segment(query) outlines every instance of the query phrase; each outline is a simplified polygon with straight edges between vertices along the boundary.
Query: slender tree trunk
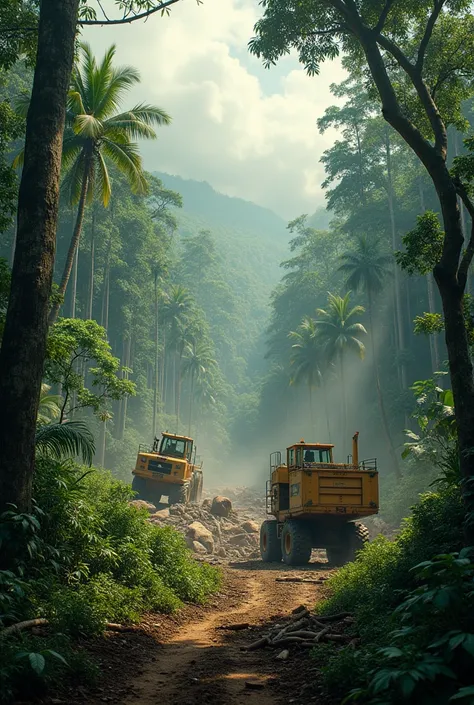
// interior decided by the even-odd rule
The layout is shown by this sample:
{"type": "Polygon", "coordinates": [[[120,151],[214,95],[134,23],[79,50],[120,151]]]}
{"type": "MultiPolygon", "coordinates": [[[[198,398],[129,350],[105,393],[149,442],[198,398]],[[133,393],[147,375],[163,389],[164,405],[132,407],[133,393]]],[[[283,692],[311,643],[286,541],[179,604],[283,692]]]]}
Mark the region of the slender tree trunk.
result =
{"type": "MultiPolygon", "coordinates": [[[[314,420],[313,402],[312,395],[312,385],[311,383],[308,385],[309,395],[310,419],[311,423],[311,432],[313,435],[315,427],[314,420]]],[[[310,442],[312,442],[312,438],[311,437],[310,442]]]]}
{"type": "Polygon", "coordinates": [[[191,434],[192,416],[194,396],[195,376],[193,370],[191,373],[190,395],[189,408],[188,434],[189,438],[191,434]]]}
{"type": "Polygon", "coordinates": [[[92,213],[91,236],[90,255],[90,265],[89,288],[88,299],[87,318],[92,320],[93,308],[94,289],[95,277],[95,232],[96,210],[95,204],[92,213]]]}
{"type": "Polygon", "coordinates": [[[158,271],[155,271],[154,278],[154,321],[155,325],[154,346],[154,381],[153,404],[153,438],[155,438],[157,434],[158,416],[159,381],[159,321],[158,316],[159,312],[158,301],[158,271]]]}
{"type": "MultiPolygon", "coordinates": [[[[347,405],[345,385],[343,353],[340,353],[339,357],[340,367],[341,386],[342,398],[342,445],[341,443],[343,449],[347,441],[346,439],[347,433],[347,405]]],[[[347,456],[345,454],[344,458],[347,456]]]]}
{"type": "MultiPolygon", "coordinates": [[[[389,130],[387,125],[385,131],[386,160],[387,168],[387,190],[391,235],[393,252],[398,248],[395,214],[395,196],[393,184],[393,176],[389,130]]],[[[397,265],[395,263],[394,268],[395,296],[395,307],[399,348],[399,352],[404,352],[405,348],[405,339],[403,323],[401,294],[400,277],[400,273],[397,265]]],[[[405,363],[399,363],[402,388],[406,389],[407,383],[405,363]]]]}
{"type": "MultiPolygon", "coordinates": [[[[434,333],[429,338],[431,361],[431,365],[433,374],[439,371],[440,367],[440,362],[438,340],[438,334],[434,333]]],[[[427,276],[427,288],[429,312],[432,314],[436,312],[434,290],[434,280],[433,275],[430,271],[427,276]]],[[[422,212],[423,214],[426,210],[423,187],[420,179],[419,183],[420,203],[422,212]]]]}
{"type": "MultiPolygon", "coordinates": [[[[474,546],[474,388],[473,371],[464,319],[463,306],[464,288],[459,284],[457,273],[441,263],[435,267],[434,274],[441,296],[445,323],[445,335],[458,434],[460,463],[462,478],[462,493],[467,516],[465,527],[465,543],[470,546],[474,546]]],[[[448,189],[440,178],[440,183],[436,184],[442,208],[446,236],[454,248],[457,242],[462,247],[462,231],[459,210],[454,188],[448,189]]]]}
{"type": "Polygon", "coordinates": [[[323,378],[322,385],[325,410],[328,438],[328,442],[331,443],[330,421],[329,416],[329,410],[327,396],[327,392],[326,383],[323,378]]]}
{"type": "MultiPolygon", "coordinates": [[[[127,413],[128,401],[128,395],[125,395],[122,399],[122,410],[121,425],[120,438],[123,439],[126,428],[127,413]]],[[[131,358],[131,354],[132,334],[130,330],[128,336],[126,340],[125,353],[125,367],[130,369],[131,358]]],[[[123,378],[129,380],[129,374],[128,370],[123,373],[123,378]]]]}
{"type": "MultiPolygon", "coordinates": [[[[64,297],[66,292],[73,264],[74,257],[79,244],[84,216],[89,179],[88,177],[89,169],[89,162],[86,161],[82,183],[81,192],[74,231],[71,240],[62,277],[59,287],[58,294],[64,297]]],[[[61,303],[57,302],[52,307],[49,319],[50,324],[53,324],[57,319],[61,305],[61,303]]]]}
{"type": "Polygon", "coordinates": [[[105,467],[106,442],[106,431],[107,421],[103,421],[101,424],[99,443],[99,467],[105,467]]]}
{"type": "Polygon", "coordinates": [[[76,305],[77,289],[78,269],[78,265],[79,249],[77,249],[74,256],[73,275],[72,283],[71,300],[70,317],[74,319],[76,316],[76,305]]]}
{"type": "Polygon", "coordinates": [[[4,411],[0,428],[0,512],[12,504],[22,511],[29,510],[34,466],[36,422],[40,395],[48,327],[48,314],[54,263],[62,145],[67,95],[72,67],[79,0],[49,0],[40,4],[37,52],[32,92],[26,124],[25,154],[19,192],[17,239],[12,273],[11,288],[0,355],[0,397],[4,411]]]}
{"type": "Polygon", "coordinates": [[[391,434],[382,391],[380,381],[378,366],[378,357],[376,351],[374,336],[372,293],[368,290],[367,294],[368,298],[368,307],[370,332],[374,377],[378,400],[383,429],[392,463],[394,473],[397,479],[401,479],[402,475],[399,465],[391,434]]]}

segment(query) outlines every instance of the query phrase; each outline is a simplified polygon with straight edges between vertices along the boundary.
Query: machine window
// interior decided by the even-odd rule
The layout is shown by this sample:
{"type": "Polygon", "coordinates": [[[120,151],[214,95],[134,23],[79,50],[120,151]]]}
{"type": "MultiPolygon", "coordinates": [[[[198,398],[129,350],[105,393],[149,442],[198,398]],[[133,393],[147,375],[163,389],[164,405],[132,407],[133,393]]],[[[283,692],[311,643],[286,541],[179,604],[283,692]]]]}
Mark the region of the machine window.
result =
{"type": "Polygon", "coordinates": [[[294,466],[294,461],[295,455],[294,450],[293,448],[289,450],[289,466],[294,466]]]}
{"type": "Polygon", "coordinates": [[[186,441],[180,440],[174,438],[164,437],[162,441],[161,454],[171,457],[182,458],[184,457],[186,448],[186,441]]]}

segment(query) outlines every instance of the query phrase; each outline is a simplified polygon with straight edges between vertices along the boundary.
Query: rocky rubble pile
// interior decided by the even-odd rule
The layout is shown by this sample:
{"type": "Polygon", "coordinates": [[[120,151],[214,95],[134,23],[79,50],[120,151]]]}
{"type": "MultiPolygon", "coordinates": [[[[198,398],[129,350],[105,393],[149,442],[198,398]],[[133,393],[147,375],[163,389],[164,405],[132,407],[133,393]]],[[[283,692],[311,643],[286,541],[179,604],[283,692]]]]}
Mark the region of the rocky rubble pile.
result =
{"type": "Polygon", "coordinates": [[[252,511],[236,512],[229,497],[218,495],[212,498],[205,498],[201,505],[191,504],[177,504],[157,510],[155,506],[141,500],[136,500],[130,503],[140,508],[145,507],[150,514],[149,521],[160,526],[171,526],[184,535],[188,546],[195,554],[211,562],[221,562],[259,558],[259,543],[260,521],[254,521],[252,511]]]}

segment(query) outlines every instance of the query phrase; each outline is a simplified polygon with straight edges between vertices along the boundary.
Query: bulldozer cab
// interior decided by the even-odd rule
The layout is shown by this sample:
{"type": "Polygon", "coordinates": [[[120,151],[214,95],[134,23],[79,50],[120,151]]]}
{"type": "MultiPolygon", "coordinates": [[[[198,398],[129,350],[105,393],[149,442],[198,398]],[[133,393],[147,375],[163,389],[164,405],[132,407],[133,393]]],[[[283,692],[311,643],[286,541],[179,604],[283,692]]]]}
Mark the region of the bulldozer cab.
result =
{"type": "Polygon", "coordinates": [[[166,457],[170,457],[184,459],[191,463],[193,450],[193,442],[190,438],[178,437],[171,435],[163,434],[159,450],[159,454],[166,457]]]}
{"type": "Polygon", "coordinates": [[[299,443],[287,448],[287,465],[289,469],[302,468],[309,468],[321,464],[333,464],[333,445],[329,444],[307,444],[302,439],[299,443]]]}

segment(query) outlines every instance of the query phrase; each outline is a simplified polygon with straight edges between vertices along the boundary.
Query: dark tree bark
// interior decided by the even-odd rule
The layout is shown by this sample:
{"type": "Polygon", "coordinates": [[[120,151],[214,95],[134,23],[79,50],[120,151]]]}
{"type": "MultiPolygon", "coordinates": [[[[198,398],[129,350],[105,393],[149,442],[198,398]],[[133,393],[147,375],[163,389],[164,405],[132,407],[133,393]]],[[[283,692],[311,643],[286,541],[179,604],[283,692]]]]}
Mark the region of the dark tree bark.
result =
{"type": "Polygon", "coordinates": [[[40,13],[37,58],[30,105],[27,118],[24,165],[21,179],[18,204],[17,239],[12,274],[11,290],[0,356],[0,396],[3,411],[0,430],[0,511],[12,503],[22,510],[29,510],[31,503],[31,491],[34,463],[36,422],[45,354],[48,325],[48,314],[54,262],[62,145],[67,93],[72,69],[79,0],[42,0],[40,13]]]}

